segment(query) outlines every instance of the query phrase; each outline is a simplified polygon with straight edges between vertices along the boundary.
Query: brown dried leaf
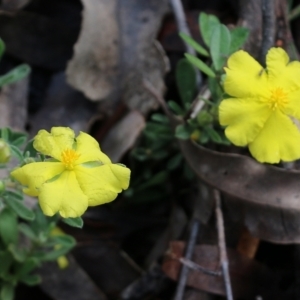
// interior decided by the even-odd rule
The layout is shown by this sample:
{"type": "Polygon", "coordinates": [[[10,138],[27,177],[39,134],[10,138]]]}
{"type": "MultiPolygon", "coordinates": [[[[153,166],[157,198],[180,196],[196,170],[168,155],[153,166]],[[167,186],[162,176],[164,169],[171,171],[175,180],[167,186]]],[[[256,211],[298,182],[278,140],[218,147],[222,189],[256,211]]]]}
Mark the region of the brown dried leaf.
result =
{"type": "MultiPolygon", "coordinates": [[[[281,243],[287,243],[300,242],[300,220],[299,216],[300,210],[300,172],[281,169],[273,166],[261,164],[248,157],[236,154],[221,153],[207,149],[190,141],[180,141],[180,146],[183,154],[191,167],[196,173],[202,181],[236,199],[235,207],[237,216],[241,218],[241,211],[244,212],[245,223],[252,234],[260,238],[274,242],[281,243]],[[243,204],[240,200],[244,200],[243,204]]],[[[229,202],[230,207],[233,203],[229,202]]]]}
{"type": "MultiPolygon", "coordinates": [[[[229,265],[233,291],[234,295],[234,299],[241,297],[244,299],[254,299],[258,295],[265,299],[283,299],[280,291],[277,290],[276,285],[276,279],[272,273],[267,268],[255,261],[241,255],[236,251],[232,249],[227,249],[228,253],[229,265]]],[[[217,276],[207,275],[201,272],[190,270],[187,281],[187,285],[189,286],[215,294],[226,295],[223,279],[221,276],[217,276]]],[[[219,251],[216,246],[206,245],[195,246],[193,257],[193,261],[205,268],[214,271],[219,269],[219,251]]],[[[184,252],[185,244],[184,242],[175,241],[171,243],[169,251],[170,257],[166,257],[163,264],[163,270],[168,276],[174,280],[178,280],[181,265],[178,259],[173,259],[174,255],[178,258],[182,257],[184,252]]]]}
{"type": "Polygon", "coordinates": [[[133,146],[145,126],[145,120],[142,114],[137,111],[131,111],[120,120],[106,135],[101,143],[101,147],[104,153],[105,153],[110,157],[113,162],[119,162],[124,154],[133,146]]]}
{"type": "Polygon", "coordinates": [[[121,97],[132,108],[145,113],[158,105],[153,98],[142,86],[142,79],[147,78],[157,89],[161,94],[164,88],[163,77],[166,71],[164,54],[158,44],[154,40],[160,26],[161,21],[168,8],[168,0],[151,0],[147,1],[129,0],[124,1],[110,0],[82,0],[84,7],[82,28],[78,42],[75,46],[73,59],[69,62],[67,70],[68,80],[72,86],[81,91],[90,99],[96,101],[107,99],[118,101],[121,97]]]}

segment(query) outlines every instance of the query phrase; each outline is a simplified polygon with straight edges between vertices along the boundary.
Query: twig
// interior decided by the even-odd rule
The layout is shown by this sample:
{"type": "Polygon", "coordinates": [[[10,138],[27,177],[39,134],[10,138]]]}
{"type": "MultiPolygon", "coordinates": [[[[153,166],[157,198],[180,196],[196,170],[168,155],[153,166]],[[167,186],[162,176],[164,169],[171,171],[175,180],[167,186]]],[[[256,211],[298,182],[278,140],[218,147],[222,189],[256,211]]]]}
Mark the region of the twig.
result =
{"type": "Polygon", "coordinates": [[[223,216],[221,208],[221,202],[220,195],[219,191],[215,190],[214,191],[215,204],[216,204],[215,210],[217,221],[218,239],[218,243],[220,254],[220,264],[222,268],[222,271],[225,285],[227,300],[233,300],[233,298],[231,284],[229,271],[227,254],[226,249],[225,234],[224,227],[224,223],[223,216]]]}
{"type": "MultiPolygon", "coordinates": [[[[191,230],[186,249],[185,257],[178,260],[182,261],[181,262],[185,260],[190,262],[190,260],[192,256],[196,242],[199,229],[199,221],[194,219],[191,230]]],[[[183,297],[184,290],[186,285],[187,277],[189,272],[189,268],[186,263],[182,265],[182,266],[178,283],[175,294],[174,300],[181,300],[183,297]]]]}
{"type": "Polygon", "coordinates": [[[262,16],[263,22],[262,27],[262,41],[260,58],[260,62],[265,66],[265,58],[268,51],[274,44],[275,40],[275,1],[273,0],[262,0],[262,16]]]}
{"type": "MultiPolygon", "coordinates": [[[[189,36],[191,37],[191,33],[188,26],[185,15],[181,0],[170,0],[170,3],[173,9],[178,29],[178,31],[184,33],[189,36]]],[[[196,74],[196,81],[199,89],[202,83],[202,78],[201,74],[199,70],[195,68],[196,74]]],[[[184,41],[183,42],[184,44],[187,52],[192,55],[196,56],[196,51],[188,44],[184,41]]]]}
{"type": "MultiPolygon", "coordinates": [[[[173,9],[179,33],[180,32],[182,32],[189,36],[191,36],[191,32],[190,31],[186,20],[184,11],[181,0],[170,0],[170,3],[173,9]]],[[[186,48],[186,50],[189,54],[196,55],[196,51],[188,44],[185,41],[184,44],[186,48]]]]}
{"type": "Polygon", "coordinates": [[[215,276],[221,276],[222,274],[223,273],[219,270],[220,271],[214,271],[207,269],[196,263],[188,259],[184,258],[180,258],[179,261],[184,265],[191,269],[196,270],[194,271],[199,271],[205,274],[215,276]]]}

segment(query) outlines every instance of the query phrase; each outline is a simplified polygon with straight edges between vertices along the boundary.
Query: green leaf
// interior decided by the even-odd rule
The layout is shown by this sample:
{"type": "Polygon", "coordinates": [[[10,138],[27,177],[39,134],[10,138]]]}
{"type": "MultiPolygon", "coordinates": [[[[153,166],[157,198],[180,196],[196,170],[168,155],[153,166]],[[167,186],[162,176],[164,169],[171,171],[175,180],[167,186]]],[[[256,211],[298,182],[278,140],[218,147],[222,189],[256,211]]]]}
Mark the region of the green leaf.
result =
{"type": "Polygon", "coordinates": [[[38,238],[36,234],[29,225],[24,223],[20,223],[18,226],[20,232],[21,232],[30,239],[37,242],[38,238]]]}
{"type": "Polygon", "coordinates": [[[230,31],[231,39],[231,43],[229,51],[229,55],[230,54],[238,50],[243,46],[247,39],[249,35],[249,31],[247,28],[241,27],[237,27],[230,31]]]}
{"type": "Polygon", "coordinates": [[[5,44],[1,38],[0,40],[0,59],[3,55],[5,50],[5,44]]]}
{"type": "Polygon", "coordinates": [[[18,158],[19,161],[22,162],[23,162],[24,158],[22,153],[21,150],[17,147],[11,144],[9,145],[13,155],[18,158]]]}
{"type": "Polygon", "coordinates": [[[32,258],[28,258],[21,264],[16,268],[16,273],[17,277],[21,280],[26,277],[27,277],[30,272],[34,270],[34,269],[40,265],[39,261],[36,259],[32,258]]]}
{"type": "Polygon", "coordinates": [[[185,42],[193,48],[200,54],[204,56],[209,57],[209,54],[207,50],[203,47],[196,41],[193,38],[186,34],[182,32],[178,34],[185,42]]]}
{"type": "Polygon", "coordinates": [[[59,235],[51,236],[48,241],[46,245],[47,246],[55,246],[73,248],[76,244],[76,240],[71,236],[65,234],[61,234],[59,235]]]}
{"type": "Polygon", "coordinates": [[[33,286],[38,284],[42,281],[40,276],[38,275],[29,275],[25,277],[20,281],[23,283],[24,283],[29,286],[33,286]]]}
{"type": "Polygon", "coordinates": [[[155,174],[156,175],[151,176],[151,178],[144,183],[139,185],[136,189],[136,191],[140,191],[150,187],[157,186],[162,184],[167,180],[169,173],[168,171],[162,171],[155,174]]]}
{"type": "Polygon", "coordinates": [[[13,198],[19,200],[23,200],[23,196],[24,197],[22,192],[20,191],[6,190],[4,194],[5,197],[13,198]]]}
{"type": "Polygon", "coordinates": [[[84,224],[83,219],[80,217],[76,217],[78,218],[62,218],[62,221],[70,226],[78,228],[82,228],[84,224]]]}
{"type": "Polygon", "coordinates": [[[6,207],[0,213],[0,235],[5,245],[7,245],[7,246],[12,243],[16,243],[18,239],[18,235],[17,218],[16,214],[10,209],[6,207]]]}
{"type": "Polygon", "coordinates": [[[165,124],[169,124],[170,123],[168,117],[165,116],[165,115],[157,113],[155,113],[151,115],[151,120],[161,123],[165,124]]]}
{"type": "Polygon", "coordinates": [[[221,137],[217,131],[212,128],[208,127],[206,127],[205,130],[211,140],[216,143],[222,143],[223,141],[221,137]]]}
{"type": "Polygon", "coordinates": [[[26,257],[26,250],[17,246],[14,244],[10,244],[8,248],[8,249],[16,261],[23,263],[25,261],[26,257]]]}
{"type": "Polygon", "coordinates": [[[176,127],[175,133],[175,137],[177,137],[179,139],[185,140],[189,139],[191,134],[194,129],[189,126],[190,125],[185,124],[181,124],[176,127]]]}
{"type": "Polygon", "coordinates": [[[68,253],[72,248],[73,247],[60,247],[60,248],[55,250],[41,253],[38,256],[37,254],[35,255],[37,259],[39,259],[43,261],[52,261],[58,259],[59,257],[64,255],[68,253]]]}
{"type": "Polygon", "coordinates": [[[2,87],[5,85],[13,83],[20,80],[25,77],[30,73],[30,68],[27,64],[23,64],[18,66],[6,74],[2,76],[0,76],[0,87],[2,87]]]}
{"type": "Polygon", "coordinates": [[[14,285],[13,285],[10,283],[4,283],[2,287],[1,288],[0,297],[1,295],[1,300],[12,300],[14,299],[14,295],[15,291],[14,285]]]}
{"type": "Polygon", "coordinates": [[[168,105],[173,111],[174,112],[178,115],[184,115],[185,113],[185,111],[174,101],[171,100],[167,102],[168,105]]]}
{"type": "Polygon", "coordinates": [[[195,94],[196,88],[196,74],[195,70],[193,66],[188,60],[184,58],[179,61],[176,67],[176,81],[180,96],[183,103],[183,104],[188,103],[192,103],[195,94]]]}
{"type": "Polygon", "coordinates": [[[33,146],[34,139],[33,141],[33,139],[29,141],[26,146],[23,152],[24,156],[26,152],[29,152],[29,156],[32,157],[36,157],[38,152],[33,146]]]}
{"type": "Polygon", "coordinates": [[[13,261],[13,258],[11,254],[7,251],[0,251],[0,276],[2,276],[6,273],[7,273],[10,268],[11,265],[13,261]]]}
{"type": "Polygon", "coordinates": [[[5,201],[6,205],[10,207],[18,216],[26,220],[30,221],[34,220],[35,216],[35,215],[32,210],[31,210],[25,206],[23,202],[14,198],[10,197],[9,198],[5,197],[5,201]]]}
{"type": "Polygon", "coordinates": [[[216,77],[216,75],[212,69],[201,60],[198,58],[190,54],[186,53],[185,56],[191,64],[192,64],[198,68],[204,73],[208,76],[211,77],[216,77]]]}
{"type": "Polygon", "coordinates": [[[213,34],[211,38],[210,45],[210,50],[213,63],[215,69],[219,71],[224,65],[227,59],[227,57],[229,53],[229,49],[231,41],[230,31],[228,29],[225,25],[221,24],[214,27],[213,34]]]}
{"type": "Polygon", "coordinates": [[[183,158],[181,153],[179,153],[175,155],[170,159],[169,160],[167,164],[167,168],[170,170],[173,170],[177,168],[178,166],[179,168],[180,162],[181,164],[183,158]]]}
{"type": "Polygon", "coordinates": [[[213,31],[215,26],[220,24],[220,23],[219,19],[216,16],[212,15],[208,15],[202,12],[201,14],[200,12],[199,21],[200,31],[202,35],[202,37],[204,41],[207,46],[210,46],[210,43],[213,31]]]}

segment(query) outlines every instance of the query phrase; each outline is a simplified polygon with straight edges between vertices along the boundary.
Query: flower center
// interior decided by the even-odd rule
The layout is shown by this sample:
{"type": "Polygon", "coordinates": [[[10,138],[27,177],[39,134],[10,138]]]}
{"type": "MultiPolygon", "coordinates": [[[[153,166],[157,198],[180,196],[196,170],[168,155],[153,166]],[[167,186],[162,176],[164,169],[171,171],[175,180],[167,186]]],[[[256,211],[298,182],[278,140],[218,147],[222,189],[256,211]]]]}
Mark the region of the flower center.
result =
{"type": "Polygon", "coordinates": [[[79,158],[80,155],[74,150],[72,149],[67,149],[63,151],[62,151],[61,155],[62,157],[62,162],[68,170],[73,170],[75,161],[79,158]]]}
{"type": "Polygon", "coordinates": [[[288,102],[288,94],[281,88],[276,88],[271,91],[271,95],[269,99],[269,104],[272,110],[279,109],[283,109],[284,107],[288,102]]]}

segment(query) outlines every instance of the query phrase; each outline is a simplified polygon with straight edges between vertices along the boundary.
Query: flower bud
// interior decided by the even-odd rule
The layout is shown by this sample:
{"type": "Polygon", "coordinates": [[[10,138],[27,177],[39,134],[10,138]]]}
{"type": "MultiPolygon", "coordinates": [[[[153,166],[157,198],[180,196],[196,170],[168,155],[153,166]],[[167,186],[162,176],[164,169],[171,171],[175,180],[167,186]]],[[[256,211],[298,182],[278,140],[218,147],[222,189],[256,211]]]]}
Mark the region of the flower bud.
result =
{"type": "Polygon", "coordinates": [[[0,138],[0,163],[7,163],[9,160],[11,156],[11,153],[9,145],[5,142],[6,141],[0,138]]]}

